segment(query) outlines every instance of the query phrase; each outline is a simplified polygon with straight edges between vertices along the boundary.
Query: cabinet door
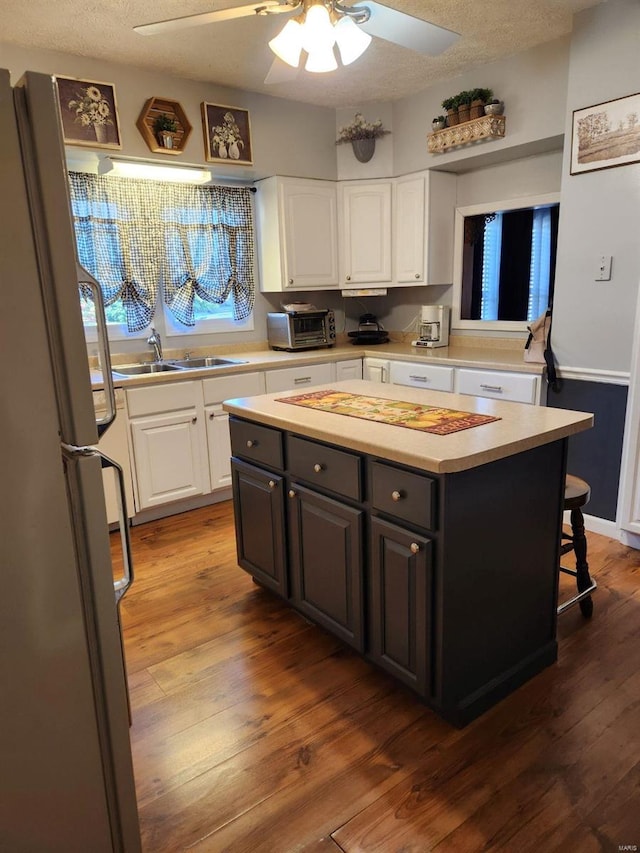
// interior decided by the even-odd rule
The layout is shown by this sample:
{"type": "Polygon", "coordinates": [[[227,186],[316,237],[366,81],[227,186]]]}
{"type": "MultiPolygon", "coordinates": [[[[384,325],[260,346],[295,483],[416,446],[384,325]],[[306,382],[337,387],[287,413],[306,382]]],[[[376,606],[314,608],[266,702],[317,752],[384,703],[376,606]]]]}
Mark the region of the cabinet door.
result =
{"type": "Polygon", "coordinates": [[[337,200],[335,185],[314,181],[286,181],[280,185],[280,207],[285,246],[284,289],[297,290],[307,288],[336,288],[338,284],[337,200]]]}
{"type": "Polygon", "coordinates": [[[343,252],[342,259],[342,287],[346,288],[364,283],[391,282],[391,185],[388,181],[370,184],[347,185],[341,188],[343,252]]]}
{"type": "Polygon", "coordinates": [[[213,491],[231,486],[231,446],[229,428],[229,415],[223,410],[221,405],[208,406],[205,411],[211,487],[213,491]]]}
{"type": "Polygon", "coordinates": [[[393,220],[395,281],[401,284],[418,284],[424,282],[425,240],[425,183],[423,177],[406,180],[398,180],[394,186],[394,205],[393,220]]]}
{"type": "Polygon", "coordinates": [[[336,377],[337,381],[356,379],[362,379],[363,375],[363,370],[362,359],[351,359],[342,361],[336,363],[336,377]]]}
{"type": "Polygon", "coordinates": [[[143,509],[209,492],[209,478],[203,457],[204,443],[201,425],[194,409],[186,412],[177,412],[167,415],[131,420],[131,430],[140,508],[143,509]]]}
{"type": "Polygon", "coordinates": [[[362,563],[363,512],[318,494],[294,483],[289,491],[288,510],[290,545],[292,596],[297,608],[360,652],[364,649],[362,563]]]}
{"type": "Polygon", "coordinates": [[[283,597],[288,597],[288,582],[286,562],[284,504],[284,481],[282,477],[239,461],[234,458],[232,464],[234,515],[238,563],[258,581],[283,597]]]}
{"type": "Polygon", "coordinates": [[[390,364],[389,360],[372,358],[364,358],[363,369],[363,378],[367,380],[383,383],[389,382],[390,364]]]}
{"type": "Polygon", "coordinates": [[[375,662],[423,696],[428,696],[430,679],[429,666],[431,638],[431,541],[378,518],[373,518],[371,523],[370,614],[369,655],[375,662]]]}

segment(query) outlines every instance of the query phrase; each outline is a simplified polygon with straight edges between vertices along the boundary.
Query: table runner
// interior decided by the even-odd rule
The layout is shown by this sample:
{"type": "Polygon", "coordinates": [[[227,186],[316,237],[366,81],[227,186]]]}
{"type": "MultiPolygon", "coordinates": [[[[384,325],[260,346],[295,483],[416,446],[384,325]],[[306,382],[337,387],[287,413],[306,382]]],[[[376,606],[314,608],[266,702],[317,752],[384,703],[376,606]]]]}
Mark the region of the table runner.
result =
{"type": "Polygon", "coordinates": [[[322,390],[284,398],[277,398],[275,402],[281,402],[333,413],[384,423],[439,435],[446,435],[501,419],[497,417],[450,409],[333,390],[322,390]]]}

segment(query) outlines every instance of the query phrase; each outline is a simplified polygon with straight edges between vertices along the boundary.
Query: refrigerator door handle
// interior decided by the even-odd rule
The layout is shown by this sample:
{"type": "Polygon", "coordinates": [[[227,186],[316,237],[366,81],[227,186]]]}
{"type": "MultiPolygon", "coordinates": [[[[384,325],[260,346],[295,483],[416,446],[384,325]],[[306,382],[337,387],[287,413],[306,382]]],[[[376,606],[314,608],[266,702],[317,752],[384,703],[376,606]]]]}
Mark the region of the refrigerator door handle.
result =
{"type": "Polygon", "coordinates": [[[78,284],[85,284],[92,290],[96,319],[100,366],[103,376],[106,404],[105,416],[95,419],[99,437],[103,434],[116,417],[116,406],[108,338],[107,324],[102,297],[102,291],[99,284],[92,275],[79,264],[77,264],[78,284]]]}
{"type": "Polygon", "coordinates": [[[124,476],[122,467],[115,461],[96,448],[95,453],[100,456],[102,468],[111,468],[115,470],[118,482],[118,522],[122,545],[123,573],[122,577],[114,581],[114,588],[117,605],[134,581],[134,574],[129,531],[124,476]]]}

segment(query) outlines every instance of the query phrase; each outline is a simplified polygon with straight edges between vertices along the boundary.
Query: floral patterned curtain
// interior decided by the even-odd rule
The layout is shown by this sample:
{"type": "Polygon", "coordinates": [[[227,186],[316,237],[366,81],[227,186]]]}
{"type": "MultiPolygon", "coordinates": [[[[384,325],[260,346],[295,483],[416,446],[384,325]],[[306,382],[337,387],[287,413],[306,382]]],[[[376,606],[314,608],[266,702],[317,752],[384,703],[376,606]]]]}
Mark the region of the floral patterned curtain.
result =
{"type": "Polygon", "coordinates": [[[193,306],[195,296],[212,303],[222,304],[231,294],[234,307],[234,320],[249,317],[253,307],[255,290],[253,274],[253,220],[249,189],[162,183],[70,172],[71,199],[80,263],[100,282],[106,306],[122,298],[129,332],[140,331],[149,325],[156,307],[159,279],[162,272],[165,302],[176,318],[187,326],[195,326],[193,306]]]}

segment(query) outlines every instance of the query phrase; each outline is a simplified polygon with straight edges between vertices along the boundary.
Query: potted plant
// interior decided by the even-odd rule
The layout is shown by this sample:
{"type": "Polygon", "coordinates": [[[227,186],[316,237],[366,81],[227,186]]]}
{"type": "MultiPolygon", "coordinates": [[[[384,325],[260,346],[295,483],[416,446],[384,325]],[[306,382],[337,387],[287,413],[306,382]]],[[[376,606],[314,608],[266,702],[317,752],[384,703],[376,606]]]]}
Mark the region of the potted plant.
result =
{"type": "Polygon", "coordinates": [[[160,145],[165,148],[170,149],[174,148],[174,142],[178,129],[178,125],[177,120],[162,112],[154,121],[154,131],[160,145]]]}
{"type": "Polygon", "coordinates": [[[447,112],[447,122],[449,126],[457,125],[459,120],[458,116],[457,107],[458,107],[457,96],[453,96],[442,101],[442,108],[447,112]]]}
{"type": "Polygon", "coordinates": [[[459,93],[457,97],[458,101],[458,112],[459,122],[462,123],[469,121],[470,117],[470,109],[472,93],[466,90],[459,93]]]}
{"type": "Polygon", "coordinates": [[[488,88],[476,88],[471,91],[471,100],[470,119],[478,118],[484,115],[484,105],[492,98],[492,90],[488,88]]]}
{"type": "Polygon", "coordinates": [[[499,99],[493,98],[486,103],[484,109],[485,114],[490,115],[502,115],[504,108],[504,104],[499,99]]]}
{"type": "Polygon", "coordinates": [[[340,128],[336,144],[351,143],[355,157],[361,162],[368,162],[373,156],[375,149],[375,142],[378,138],[391,132],[383,128],[380,118],[373,122],[367,122],[361,113],[356,113],[353,122],[349,125],[340,128]]]}
{"type": "Polygon", "coordinates": [[[433,118],[432,121],[432,127],[433,131],[438,131],[444,129],[446,126],[446,121],[445,116],[441,115],[433,118]]]}

